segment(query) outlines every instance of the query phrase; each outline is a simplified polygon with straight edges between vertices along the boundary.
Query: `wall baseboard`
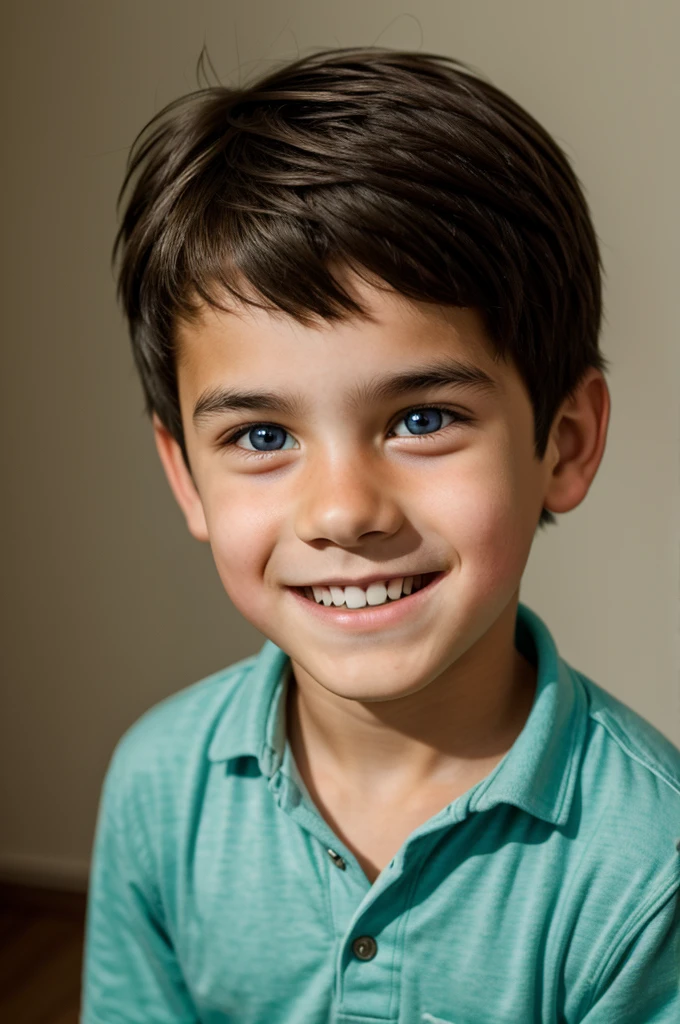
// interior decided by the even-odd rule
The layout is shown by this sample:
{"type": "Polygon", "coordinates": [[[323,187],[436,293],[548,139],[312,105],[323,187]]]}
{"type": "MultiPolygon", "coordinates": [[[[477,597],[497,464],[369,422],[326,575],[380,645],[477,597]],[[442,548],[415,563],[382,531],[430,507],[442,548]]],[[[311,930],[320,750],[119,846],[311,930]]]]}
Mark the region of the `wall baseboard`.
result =
{"type": "Polygon", "coordinates": [[[87,892],[24,885],[0,881],[0,908],[3,913],[26,915],[43,915],[74,918],[84,925],[87,907],[87,892]]]}
{"type": "Polygon", "coordinates": [[[0,853],[0,881],[10,884],[30,886],[72,892],[86,892],[89,878],[90,862],[85,860],[72,860],[64,858],[37,857],[32,855],[16,855],[0,853]]]}

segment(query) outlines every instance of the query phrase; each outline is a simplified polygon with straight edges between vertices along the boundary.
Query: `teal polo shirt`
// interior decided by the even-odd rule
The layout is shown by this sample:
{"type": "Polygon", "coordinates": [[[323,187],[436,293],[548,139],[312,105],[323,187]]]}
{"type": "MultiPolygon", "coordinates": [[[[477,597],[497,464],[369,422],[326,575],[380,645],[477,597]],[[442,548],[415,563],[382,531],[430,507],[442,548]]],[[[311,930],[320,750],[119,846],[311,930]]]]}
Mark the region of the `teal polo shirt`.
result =
{"type": "Polygon", "coordinates": [[[680,753],[660,732],[561,658],[544,621],[520,602],[516,621],[515,646],[538,666],[533,709],[516,741],[491,773],[413,832],[372,885],[353,855],[318,813],[298,773],[285,737],[285,696],[290,677],[290,659],[269,640],[258,654],[186,688],[152,708],[127,731],[114,752],[102,791],[89,893],[84,970],[82,1024],[502,1024],[679,1024],[680,1014],[680,753]]]}

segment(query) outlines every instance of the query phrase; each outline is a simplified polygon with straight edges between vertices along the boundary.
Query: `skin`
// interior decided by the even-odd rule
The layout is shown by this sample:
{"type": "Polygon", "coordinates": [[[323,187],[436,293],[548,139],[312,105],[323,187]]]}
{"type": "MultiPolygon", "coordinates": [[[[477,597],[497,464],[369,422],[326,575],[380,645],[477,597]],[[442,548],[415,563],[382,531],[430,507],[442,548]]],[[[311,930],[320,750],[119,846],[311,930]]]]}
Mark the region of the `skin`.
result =
{"type": "Polygon", "coordinates": [[[167,478],[194,538],[209,543],[225,590],[242,615],[290,655],[294,675],[288,698],[288,734],[296,761],[313,794],[363,807],[386,805],[407,811],[429,797],[433,806],[484,776],[507,751],[526,722],[535,693],[536,670],[513,646],[520,583],[543,506],[559,514],[577,507],[586,496],[604,452],[610,409],[609,390],[600,371],[589,369],[576,395],[557,412],[543,461],[533,455],[533,416],[528,394],[514,366],[495,361],[476,311],[414,302],[388,289],[348,276],[350,286],[375,319],[303,326],[289,318],[242,306],[225,313],[204,306],[199,321],[179,325],[179,396],[191,476],[174,439],[154,416],[155,441],[167,478]],[[391,628],[353,632],[320,623],[290,592],[288,585],[378,572],[386,578],[437,569],[447,574],[418,612],[391,628]],[[349,402],[351,389],[386,371],[396,372],[452,355],[483,367],[499,384],[498,394],[483,394],[446,386],[369,404],[349,402]],[[199,426],[192,422],[193,407],[206,388],[222,385],[300,395],[305,407],[294,415],[227,411],[199,426]],[[219,448],[219,440],[239,426],[276,423],[287,431],[286,448],[255,459],[244,450],[253,443],[246,433],[237,446],[219,448]],[[404,415],[427,404],[469,415],[471,422],[448,425],[428,437],[409,434],[404,415]]]}

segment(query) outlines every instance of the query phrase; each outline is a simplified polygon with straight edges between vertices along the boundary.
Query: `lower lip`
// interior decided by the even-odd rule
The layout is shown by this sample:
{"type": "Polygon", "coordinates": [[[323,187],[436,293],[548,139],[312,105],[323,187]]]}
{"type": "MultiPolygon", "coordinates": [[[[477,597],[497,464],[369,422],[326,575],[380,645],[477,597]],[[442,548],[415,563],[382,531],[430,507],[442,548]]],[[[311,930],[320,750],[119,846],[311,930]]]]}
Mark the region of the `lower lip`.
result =
{"type": "Polygon", "coordinates": [[[365,630],[388,627],[399,623],[410,615],[419,611],[427,601],[446,574],[442,572],[433,578],[429,584],[411,595],[405,596],[396,601],[376,606],[366,606],[362,609],[348,610],[342,607],[326,606],[303,596],[293,588],[289,589],[294,598],[303,605],[305,610],[320,622],[346,629],[354,629],[365,630]]]}

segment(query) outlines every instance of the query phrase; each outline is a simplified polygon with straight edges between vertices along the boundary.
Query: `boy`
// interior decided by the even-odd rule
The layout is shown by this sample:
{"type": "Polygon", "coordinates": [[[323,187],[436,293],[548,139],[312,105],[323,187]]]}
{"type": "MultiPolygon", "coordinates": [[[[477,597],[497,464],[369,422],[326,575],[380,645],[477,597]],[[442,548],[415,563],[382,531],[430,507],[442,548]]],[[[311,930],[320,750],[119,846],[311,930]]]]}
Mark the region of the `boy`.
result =
{"type": "Polygon", "coordinates": [[[193,537],[210,544],[220,578],[237,609],[269,638],[260,653],[179,692],[146,713],[118,743],[103,788],[89,897],[83,1024],[186,1022],[256,1024],[577,1024],[680,1022],[680,752],[653,727],[560,658],[546,624],[517,598],[535,530],[583,502],[603,456],[610,406],[598,342],[601,308],[599,254],[585,200],[566,158],[545,130],[503,93],[447,57],[359,48],[327,51],[296,61],[244,89],[208,88],[168,106],[134,147],[124,188],[137,179],[119,231],[120,287],[160,459],[193,537]]]}

